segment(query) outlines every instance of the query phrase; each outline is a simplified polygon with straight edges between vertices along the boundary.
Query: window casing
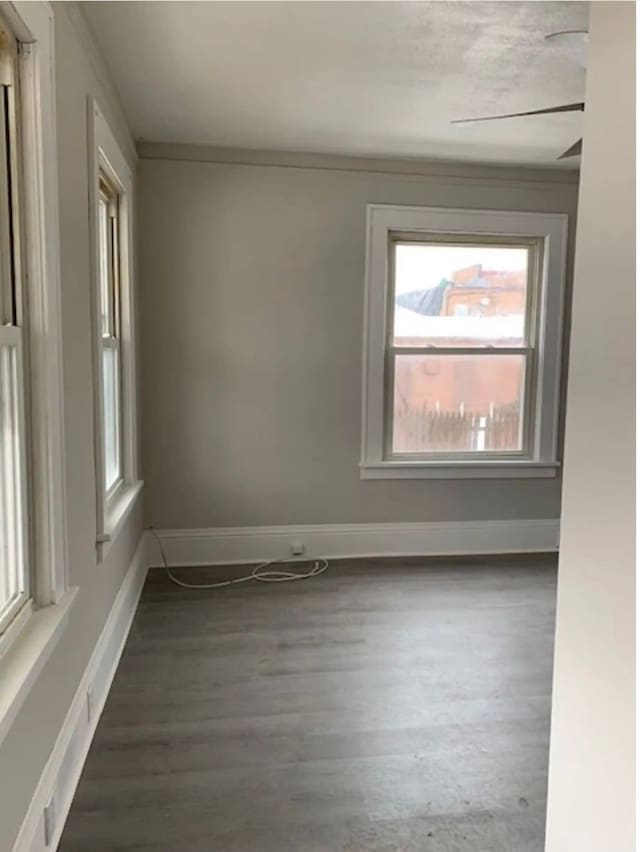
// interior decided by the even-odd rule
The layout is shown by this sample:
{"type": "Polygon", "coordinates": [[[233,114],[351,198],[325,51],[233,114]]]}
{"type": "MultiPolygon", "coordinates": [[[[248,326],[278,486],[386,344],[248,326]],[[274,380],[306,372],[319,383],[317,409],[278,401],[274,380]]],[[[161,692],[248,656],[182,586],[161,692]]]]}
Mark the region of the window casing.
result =
{"type": "Polygon", "coordinates": [[[5,28],[0,67],[0,380],[0,636],[32,596],[29,548],[29,513],[27,467],[27,448],[29,437],[25,412],[26,402],[25,339],[23,302],[20,209],[21,179],[19,145],[17,45],[5,28]]]}
{"type": "Polygon", "coordinates": [[[562,215],[371,205],[368,209],[361,474],[365,478],[404,478],[484,476],[554,476],[557,470],[557,414],[560,378],[563,292],[567,218],[562,215]],[[486,271],[481,259],[498,260],[498,270],[486,271]],[[415,280],[425,282],[424,289],[410,289],[415,280]]]}
{"type": "Polygon", "coordinates": [[[89,125],[90,149],[94,152],[90,165],[90,177],[94,256],[93,318],[95,347],[94,370],[95,452],[96,469],[97,543],[99,558],[103,558],[133,506],[142,486],[137,469],[137,445],[134,312],[132,276],[132,174],[124,156],[95,101],[89,100],[89,125]]]}
{"type": "Polygon", "coordinates": [[[59,245],[53,32],[53,13],[50,3],[17,1],[0,4],[0,362],[0,682],[0,741],[5,737],[44,664],[63,633],[78,589],[68,586],[65,505],[59,245]]]}

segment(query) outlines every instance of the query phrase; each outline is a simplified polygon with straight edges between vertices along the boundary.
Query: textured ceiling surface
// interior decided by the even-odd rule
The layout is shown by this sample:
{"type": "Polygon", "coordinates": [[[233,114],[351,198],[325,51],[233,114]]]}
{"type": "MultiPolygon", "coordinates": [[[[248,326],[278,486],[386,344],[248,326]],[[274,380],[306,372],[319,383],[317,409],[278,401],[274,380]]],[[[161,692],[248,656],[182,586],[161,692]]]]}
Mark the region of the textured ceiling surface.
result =
{"type": "MultiPolygon", "coordinates": [[[[115,80],[136,137],[150,141],[371,156],[418,157],[547,165],[581,136],[582,113],[523,118],[464,126],[450,125],[453,119],[541,108],[584,99],[585,71],[561,49],[543,38],[553,31],[588,28],[588,3],[576,2],[396,2],[92,2],[82,4],[115,80]]],[[[560,165],[577,167],[575,158],[560,165]]]]}

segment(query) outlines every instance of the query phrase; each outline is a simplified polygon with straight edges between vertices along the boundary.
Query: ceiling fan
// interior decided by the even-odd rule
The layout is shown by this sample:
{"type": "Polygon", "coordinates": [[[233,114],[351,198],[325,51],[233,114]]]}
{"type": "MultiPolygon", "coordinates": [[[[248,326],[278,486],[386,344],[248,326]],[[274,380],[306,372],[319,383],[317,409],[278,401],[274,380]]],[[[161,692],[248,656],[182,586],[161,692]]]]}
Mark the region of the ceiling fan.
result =
{"type": "MultiPolygon", "coordinates": [[[[586,59],[588,43],[588,32],[580,30],[570,30],[548,34],[544,40],[559,47],[569,59],[586,68],[586,59]]],[[[519,117],[580,111],[584,111],[585,105],[584,101],[547,108],[505,114],[455,120],[451,124],[466,125],[478,122],[498,120],[519,117]]],[[[559,156],[558,160],[580,155],[582,151],[582,139],[579,139],[559,156]]]]}

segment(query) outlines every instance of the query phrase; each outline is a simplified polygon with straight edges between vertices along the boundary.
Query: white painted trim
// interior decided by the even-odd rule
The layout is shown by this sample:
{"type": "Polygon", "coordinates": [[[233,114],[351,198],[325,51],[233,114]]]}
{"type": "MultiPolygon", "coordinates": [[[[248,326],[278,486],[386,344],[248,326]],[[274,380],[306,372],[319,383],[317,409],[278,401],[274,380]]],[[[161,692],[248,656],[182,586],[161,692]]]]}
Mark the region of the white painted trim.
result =
{"type": "Polygon", "coordinates": [[[51,852],[57,848],[86,757],[132,623],[147,572],[145,556],[145,540],[142,536],[132,561],[89,661],[60,731],[50,757],[44,769],[13,848],[13,852],[51,852]],[[55,827],[51,844],[45,846],[44,823],[44,809],[53,796],[55,803],[55,827]],[[88,691],[91,691],[91,716],[89,717],[88,691]]]}
{"type": "Polygon", "coordinates": [[[143,479],[123,486],[118,495],[117,500],[109,504],[108,520],[103,537],[100,543],[102,560],[106,559],[113,542],[117,540],[120,531],[138,502],[138,498],[142,491],[144,484],[143,479]]]}
{"type": "Polygon", "coordinates": [[[510,458],[490,466],[489,459],[471,461],[466,465],[468,478],[480,478],[490,470],[493,477],[500,476],[500,464],[508,477],[513,478],[519,469],[516,462],[528,463],[529,469],[522,468],[524,478],[546,472],[537,465],[547,466],[546,476],[558,463],[559,402],[561,381],[562,335],[568,218],[566,214],[516,211],[480,210],[408,205],[369,204],[367,208],[362,386],[361,443],[361,471],[370,471],[378,474],[362,478],[411,478],[444,477],[444,463],[455,462],[455,478],[461,478],[465,462],[460,459],[417,460],[388,458],[385,454],[385,419],[389,402],[384,388],[387,351],[389,289],[389,237],[392,232],[423,233],[430,236],[459,234],[483,237],[535,239],[542,241],[544,249],[536,302],[537,321],[534,338],[528,343],[533,348],[534,382],[531,389],[532,421],[532,445],[523,458],[510,458]]]}
{"type": "Polygon", "coordinates": [[[2,655],[0,662],[0,744],[5,737],[30,691],[66,628],[70,611],[78,591],[77,587],[67,591],[65,595],[58,603],[34,610],[29,602],[25,607],[24,622],[19,614],[3,637],[7,642],[2,644],[2,655]],[[17,635],[13,635],[14,628],[17,635]]]}
{"type": "MultiPolygon", "coordinates": [[[[157,530],[157,534],[162,542],[170,565],[178,566],[215,565],[249,563],[290,557],[290,545],[295,541],[304,544],[306,557],[346,558],[350,557],[435,556],[558,551],[559,521],[555,519],[495,521],[400,523],[214,528],[209,529],[157,530]]],[[[149,565],[162,566],[158,545],[151,534],[147,532],[149,565]]]]}
{"type": "Polygon", "coordinates": [[[560,463],[549,463],[511,460],[510,461],[478,462],[474,461],[453,463],[441,462],[433,462],[418,465],[408,462],[404,463],[393,461],[360,465],[360,478],[364,480],[375,479],[490,479],[503,478],[507,479],[554,478],[559,475],[560,463]]]}
{"type": "Polygon", "coordinates": [[[234,148],[178,143],[137,142],[137,151],[140,159],[283,168],[314,169],[375,174],[392,174],[409,177],[424,177],[447,181],[449,185],[460,182],[481,186],[490,186],[506,182],[510,185],[535,187],[536,191],[548,189],[558,192],[565,189],[573,194],[579,178],[577,169],[494,164],[409,158],[364,157],[316,153],[234,148]]]}
{"type": "Polygon", "coordinates": [[[55,100],[55,58],[52,6],[47,2],[0,2],[0,11],[7,17],[19,43],[19,118],[21,142],[20,196],[23,207],[21,237],[27,310],[24,344],[28,354],[27,390],[29,395],[28,452],[30,475],[30,511],[33,521],[28,551],[32,572],[31,599],[0,639],[0,738],[6,733],[65,627],[77,589],[68,590],[65,505],[66,506],[62,377],[62,349],[58,202],[58,175],[55,100]]]}
{"type": "Polygon", "coordinates": [[[30,556],[35,566],[34,600],[39,607],[62,600],[67,586],[67,565],[63,398],[62,387],[62,352],[57,147],[55,100],[55,57],[52,7],[48,2],[2,2],[0,8],[15,29],[21,47],[19,57],[20,89],[20,114],[22,141],[25,265],[28,308],[27,336],[25,343],[29,355],[30,430],[30,452],[34,530],[30,556]]]}
{"type": "Polygon", "coordinates": [[[94,421],[94,452],[96,472],[96,523],[98,560],[104,560],[107,549],[104,544],[114,540],[121,525],[118,521],[122,513],[121,494],[114,500],[109,499],[104,488],[104,437],[102,353],[102,335],[100,325],[100,313],[97,208],[100,169],[106,169],[119,192],[120,266],[120,289],[121,401],[123,492],[129,505],[142,486],[138,479],[138,442],[136,380],[136,328],[134,300],[134,266],[133,221],[134,199],[133,175],[126,158],[95,99],[88,97],[89,197],[90,242],[91,246],[91,286],[93,353],[94,421]]]}

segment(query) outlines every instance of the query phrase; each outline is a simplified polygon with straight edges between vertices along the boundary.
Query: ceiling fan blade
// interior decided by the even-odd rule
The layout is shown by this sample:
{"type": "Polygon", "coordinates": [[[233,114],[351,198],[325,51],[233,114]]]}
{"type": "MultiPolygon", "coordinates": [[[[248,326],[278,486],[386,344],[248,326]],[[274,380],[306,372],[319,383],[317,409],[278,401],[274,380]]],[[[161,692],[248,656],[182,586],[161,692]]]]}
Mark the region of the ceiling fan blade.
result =
{"type": "Polygon", "coordinates": [[[589,41],[589,35],[588,31],[582,30],[567,30],[545,34],[545,41],[564,53],[565,57],[584,68],[587,68],[587,57],[589,41]]]}
{"type": "Polygon", "coordinates": [[[582,139],[580,139],[569,148],[556,159],[560,160],[571,157],[580,155],[582,152],[582,139]]]}
{"type": "Polygon", "coordinates": [[[577,103],[567,104],[554,107],[508,114],[497,115],[457,120],[452,121],[451,124],[464,125],[479,122],[526,116],[582,111],[584,110],[584,101],[577,103]]]}

